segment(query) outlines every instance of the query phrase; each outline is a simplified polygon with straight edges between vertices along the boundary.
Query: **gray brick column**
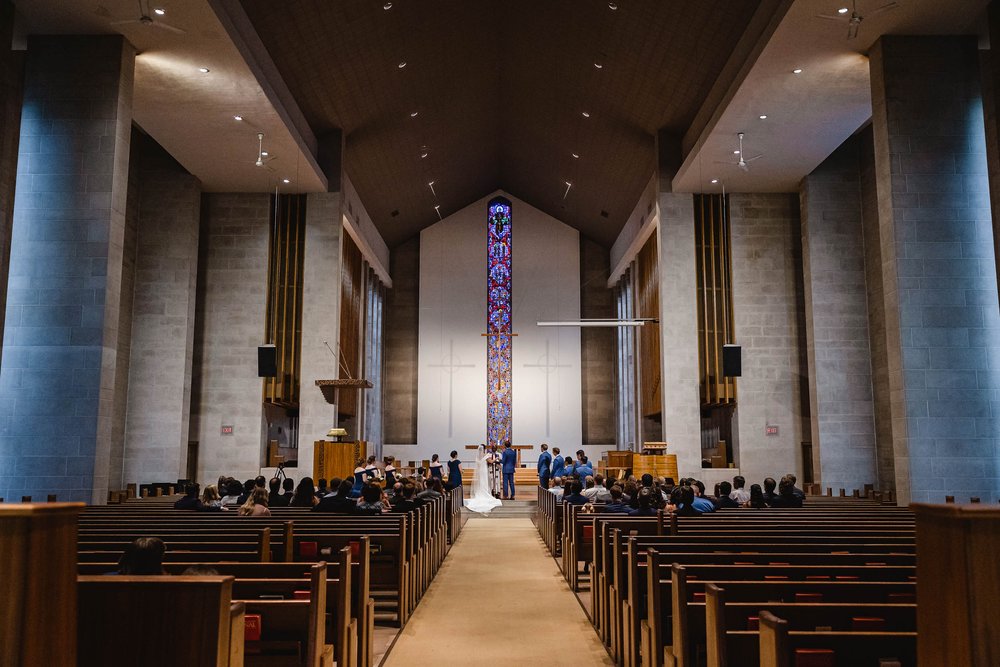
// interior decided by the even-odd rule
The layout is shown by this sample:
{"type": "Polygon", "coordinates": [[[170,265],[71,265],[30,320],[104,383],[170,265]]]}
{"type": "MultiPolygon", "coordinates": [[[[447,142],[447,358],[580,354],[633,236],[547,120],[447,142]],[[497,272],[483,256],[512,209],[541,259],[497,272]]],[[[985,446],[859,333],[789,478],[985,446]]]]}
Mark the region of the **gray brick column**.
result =
{"type": "Polygon", "coordinates": [[[700,411],[695,230],[693,195],[660,191],[658,196],[660,279],[660,329],[661,335],[663,422],[664,436],[670,451],[678,456],[678,471],[681,476],[696,476],[701,464],[701,432],[700,411]]]}
{"type": "Polygon", "coordinates": [[[185,170],[151,139],[143,138],[137,151],[137,176],[140,201],[134,281],[134,304],[132,322],[124,453],[124,481],[131,482],[167,481],[185,477],[190,413],[191,382],[201,194],[200,181],[185,170]]]}
{"type": "Polygon", "coordinates": [[[0,496],[59,494],[60,500],[104,501],[107,493],[117,355],[134,62],[134,49],[120,37],[31,37],[27,54],[2,370],[0,380],[0,496]]]}
{"type": "Polygon", "coordinates": [[[324,439],[337,414],[334,406],[327,403],[314,381],[339,377],[337,359],[331,354],[324,341],[335,351],[339,349],[342,237],[344,233],[341,210],[342,195],[338,192],[308,194],[306,205],[306,230],[303,271],[303,288],[299,418],[299,461],[298,478],[312,474],[314,441],[324,439]]]}
{"type": "Polygon", "coordinates": [[[267,286],[268,250],[271,197],[267,194],[224,193],[204,195],[199,261],[191,405],[191,439],[199,442],[198,480],[212,484],[220,474],[231,475],[241,480],[256,476],[264,460],[262,382],[257,373],[257,348],[264,341],[267,286]],[[222,435],[221,425],[233,425],[233,435],[222,435]]]}
{"type": "Polygon", "coordinates": [[[386,294],[384,338],[384,375],[385,389],[383,397],[384,445],[412,445],[417,443],[418,343],[420,239],[418,235],[392,249],[390,271],[393,281],[393,288],[386,294]]]}
{"type": "MultiPolygon", "coordinates": [[[[585,449],[612,450],[616,448],[614,383],[615,379],[615,330],[610,328],[584,327],[580,331],[581,340],[582,416],[583,445],[585,449]]],[[[607,280],[610,270],[610,256],[607,248],[580,235],[580,297],[582,318],[612,318],[616,316],[613,290],[607,289],[607,280]]]]}
{"type": "Polygon", "coordinates": [[[878,486],[867,303],[858,138],[853,136],[801,182],[800,199],[805,308],[809,377],[809,389],[814,471],[814,480],[826,487],[860,489],[866,482],[878,486]]]}
{"type": "Polygon", "coordinates": [[[946,493],[962,497],[976,495],[992,503],[998,498],[998,442],[1000,423],[995,414],[1000,383],[1000,328],[977,47],[975,37],[911,37],[883,36],[870,53],[876,174],[891,418],[897,489],[901,501],[941,501],[946,493]]]}
{"type": "Polygon", "coordinates": [[[742,346],[742,375],[737,382],[737,409],[739,429],[739,466],[746,479],[758,482],[763,478],[792,472],[802,474],[800,445],[804,432],[801,395],[803,351],[800,346],[802,319],[799,277],[801,245],[798,199],[794,194],[734,194],[730,196],[734,321],[737,342],[742,346]],[[778,425],[778,436],[766,436],[766,425],[778,425]]]}

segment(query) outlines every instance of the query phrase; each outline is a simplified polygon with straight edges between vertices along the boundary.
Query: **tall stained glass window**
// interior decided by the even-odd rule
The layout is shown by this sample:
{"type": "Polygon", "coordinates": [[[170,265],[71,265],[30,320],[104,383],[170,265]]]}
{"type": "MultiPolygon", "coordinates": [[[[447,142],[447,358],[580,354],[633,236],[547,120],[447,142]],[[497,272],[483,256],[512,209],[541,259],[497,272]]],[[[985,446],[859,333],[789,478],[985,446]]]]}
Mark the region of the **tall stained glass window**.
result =
{"type": "Polygon", "coordinates": [[[511,201],[499,197],[490,201],[488,207],[487,258],[487,393],[487,442],[492,445],[512,439],[512,412],[511,408],[512,390],[512,284],[511,280],[512,260],[511,201]]]}

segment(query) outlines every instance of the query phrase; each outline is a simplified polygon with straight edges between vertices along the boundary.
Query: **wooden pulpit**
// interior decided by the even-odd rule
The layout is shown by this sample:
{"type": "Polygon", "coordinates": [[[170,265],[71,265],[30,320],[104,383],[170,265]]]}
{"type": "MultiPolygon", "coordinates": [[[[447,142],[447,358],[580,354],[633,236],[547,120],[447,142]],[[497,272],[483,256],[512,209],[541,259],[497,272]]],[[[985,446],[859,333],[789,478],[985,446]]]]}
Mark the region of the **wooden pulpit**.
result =
{"type": "Polygon", "coordinates": [[[313,463],[313,481],[320,479],[328,480],[337,477],[344,479],[352,479],[356,462],[360,459],[364,460],[367,456],[367,441],[345,442],[335,442],[322,440],[314,442],[313,463]]]}

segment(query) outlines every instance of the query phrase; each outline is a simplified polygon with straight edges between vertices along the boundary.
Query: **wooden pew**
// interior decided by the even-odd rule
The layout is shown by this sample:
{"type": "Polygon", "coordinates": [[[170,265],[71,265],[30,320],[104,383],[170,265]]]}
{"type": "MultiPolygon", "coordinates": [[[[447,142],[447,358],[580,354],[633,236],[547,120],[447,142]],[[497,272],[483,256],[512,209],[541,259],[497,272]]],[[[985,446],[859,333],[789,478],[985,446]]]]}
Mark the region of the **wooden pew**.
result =
{"type": "Polygon", "coordinates": [[[233,577],[81,576],[78,580],[77,642],[80,664],[106,665],[139,664],[155,667],[172,667],[177,664],[231,666],[238,665],[243,639],[241,622],[244,608],[231,600],[233,577]]]}
{"type": "Polygon", "coordinates": [[[706,588],[705,616],[707,645],[706,649],[707,667],[735,667],[740,664],[758,664],[759,658],[759,617],[762,610],[793,621],[789,626],[790,630],[816,631],[821,627],[828,627],[830,631],[856,631],[862,628],[881,631],[912,632],[916,629],[916,604],[842,603],[799,603],[757,602],[725,603],[725,590],[711,583],[706,588]]]}
{"type": "Polygon", "coordinates": [[[916,665],[916,632],[813,632],[788,630],[788,623],[765,610],[760,613],[760,667],[794,667],[797,656],[811,654],[826,653],[835,667],[850,667],[877,666],[882,658],[895,658],[904,666],[916,665]]]}

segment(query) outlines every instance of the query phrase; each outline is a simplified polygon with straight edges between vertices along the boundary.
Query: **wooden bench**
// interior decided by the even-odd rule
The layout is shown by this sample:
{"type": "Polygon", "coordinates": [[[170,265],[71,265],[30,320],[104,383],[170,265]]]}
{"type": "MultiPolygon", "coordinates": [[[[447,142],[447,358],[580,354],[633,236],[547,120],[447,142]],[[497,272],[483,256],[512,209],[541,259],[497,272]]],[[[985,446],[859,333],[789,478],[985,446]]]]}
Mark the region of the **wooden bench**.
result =
{"type": "Polygon", "coordinates": [[[765,610],[760,615],[759,663],[761,667],[793,667],[800,657],[810,656],[812,664],[818,664],[821,656],[825,663],[834,667],[877,667],[882,658],[896,658],[903,667],[916,666],[916,632],[883,632],[805,631],[789,630],[788,623],[765,610]]]}

